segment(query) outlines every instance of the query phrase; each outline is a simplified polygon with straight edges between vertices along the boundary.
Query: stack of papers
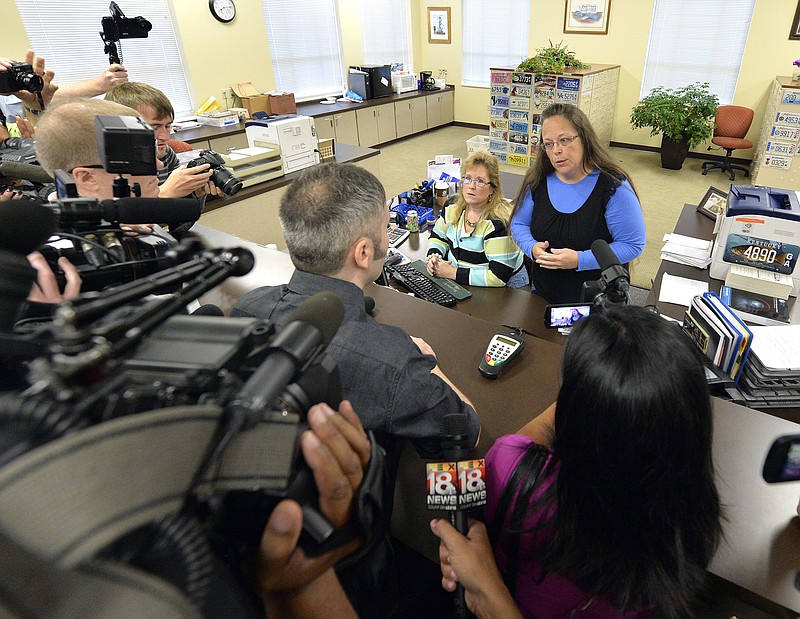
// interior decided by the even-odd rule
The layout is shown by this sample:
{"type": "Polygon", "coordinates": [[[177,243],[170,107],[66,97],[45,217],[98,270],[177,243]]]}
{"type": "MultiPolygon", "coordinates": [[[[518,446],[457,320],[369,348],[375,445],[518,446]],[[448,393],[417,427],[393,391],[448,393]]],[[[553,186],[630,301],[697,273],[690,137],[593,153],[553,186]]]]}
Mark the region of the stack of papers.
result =
{"type": "Polygon", "coordinates": [[[704,240],[673,233],[664,235],[663,239],[666,243],[661,251],[661,259],[691,266],[702,269],[707,268],[711,261],[711,255],[713,243],[709,240],[704,240]]]}

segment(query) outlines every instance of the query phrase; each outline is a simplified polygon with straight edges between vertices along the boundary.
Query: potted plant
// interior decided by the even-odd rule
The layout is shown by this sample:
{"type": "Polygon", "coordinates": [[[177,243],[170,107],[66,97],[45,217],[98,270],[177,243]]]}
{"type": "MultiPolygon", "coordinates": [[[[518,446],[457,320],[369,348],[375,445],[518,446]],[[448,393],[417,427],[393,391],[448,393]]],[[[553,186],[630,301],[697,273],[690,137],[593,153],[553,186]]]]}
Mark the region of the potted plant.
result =
{"type": "Polygon", "coordinates": [[[554,46],[550,40],[549,47],[544,47],[537,49],[537,53],[533,56],[521,62],[517,69],[519,71],[530,72],[537,75],[550,74],[557,74],[565,72],[565,69],[574,68],[588,68],[591,66],[577,59],[574,52],[568,50],[567,46],[560,42],[554,46]]]}
{"type": "Polygon", "coordinates": [[[697,146],[713,136],[715,115],[718,105],[717,96],[709,92],[709,84],[697,82],[689,85],[673,89],[661,87],[656,87],[633,108],[630,120],[634,128],[651,127],[651,136],[662,133],[661,155],[662,167],[670,169],[680,169],[689,149],[697,146]]]}

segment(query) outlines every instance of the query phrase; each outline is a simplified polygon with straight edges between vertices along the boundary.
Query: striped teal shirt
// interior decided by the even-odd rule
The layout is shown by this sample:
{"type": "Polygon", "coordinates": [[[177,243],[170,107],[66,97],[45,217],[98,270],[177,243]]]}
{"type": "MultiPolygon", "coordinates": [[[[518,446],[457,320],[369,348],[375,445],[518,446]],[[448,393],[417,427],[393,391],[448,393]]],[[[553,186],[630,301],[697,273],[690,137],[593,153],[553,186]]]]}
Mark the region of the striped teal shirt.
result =
{"type": "Polygon", "coordinates": [[[455,205],[446,205],[431,232],[428,247],[428,255],[437,253],[447,260],[457,269],[456,282],[463,285],[489,286],[494,287],[505,286],[511,276],[521,268],[523,263],[523,254],[511,237],[508,229],[502,221],[496,219],[480,220],[475,229],[470,233],[464,232],[463,215],[456,224],[448,224],[445,219],[445,213],[455,205]]]}

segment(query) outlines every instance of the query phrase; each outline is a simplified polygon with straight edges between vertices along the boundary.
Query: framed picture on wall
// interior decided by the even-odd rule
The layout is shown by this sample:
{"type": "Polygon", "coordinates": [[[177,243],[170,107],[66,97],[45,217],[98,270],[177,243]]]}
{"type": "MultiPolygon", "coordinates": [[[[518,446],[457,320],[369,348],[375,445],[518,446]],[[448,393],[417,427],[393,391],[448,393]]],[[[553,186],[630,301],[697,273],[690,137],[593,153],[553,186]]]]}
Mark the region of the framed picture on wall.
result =
{"type": "Polygon", "coordinates": [[[589,2],[582,0],[565,0],[564,33],[607,34],[611,0],[596,0],[589,2]]]}
{"type": "Polygon", "coordinates": [[[789,40],[800,40],[800,0],[799,0],[797,6],[792,23],[792,25],[789,36],[789,40]]]}
{"type": "Polygon", "coordinates": [[[451,44],[451,30],[450,7],[427,7],[428,23],[428,43],[436,43],[451,44]]]}
{"type": "Polygon", "coordinates": [[[712,186],[711,185],[697,207],[697,211],[711,219],[716,220],[719,215],[724,212],[726,208],[728,193],[712,186]]]}

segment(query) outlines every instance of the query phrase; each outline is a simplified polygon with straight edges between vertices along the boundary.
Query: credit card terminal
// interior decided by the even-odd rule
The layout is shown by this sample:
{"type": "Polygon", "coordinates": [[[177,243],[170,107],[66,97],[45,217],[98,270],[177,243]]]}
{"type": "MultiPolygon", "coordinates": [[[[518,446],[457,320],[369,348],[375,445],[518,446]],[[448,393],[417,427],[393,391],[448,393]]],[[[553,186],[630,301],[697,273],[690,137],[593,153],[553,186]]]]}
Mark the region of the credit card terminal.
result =
{"type": "Polygon", "coordinates": [[[524,347],[524,342],[521,336],[509,333],[499,332],[491,338],[483,358],[480,363],[479,370],[483,376],[494,380],[520,352],[524,347]]]}

